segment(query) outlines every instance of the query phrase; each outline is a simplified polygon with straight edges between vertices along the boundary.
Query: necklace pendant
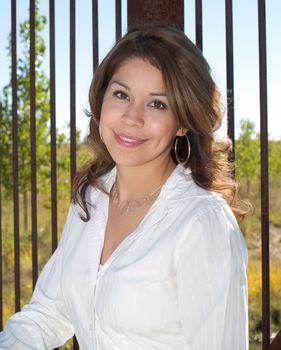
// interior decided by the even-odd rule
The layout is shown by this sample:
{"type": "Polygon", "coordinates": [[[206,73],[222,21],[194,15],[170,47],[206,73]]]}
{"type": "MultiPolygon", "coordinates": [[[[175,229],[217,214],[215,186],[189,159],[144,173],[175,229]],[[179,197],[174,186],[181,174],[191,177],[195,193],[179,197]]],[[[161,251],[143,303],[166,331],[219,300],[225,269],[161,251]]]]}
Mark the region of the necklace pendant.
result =
{"type": "Polygon", "coordinates": [[[126,200],[121,202],[120,201],[118,202],[117,200],[118,205],[115,206],[118,208],[120,214],[127,214],[130,210],[130,205],[129,201],[126,200]]]}
{"type": "Polygon", "coordinates": [[[128,214],[134,212],[138,208],[143,206],[150,200],[156,196],[156,195],[160,190],[162,186],[162,185],[157,188],[152,192],[148,193],[147,197],[142,197],[138,199],[134,200],[127,200],[121,201],[120,199],[118,187],[116,182],[115,182],[111,191],[110,197],[111,195],[113,205],[117,208],[120,214],[128,214]]]}
{"type": "Polygon", "coordinates": [[[129,210],[132,212],[134,212],[137,208],[142,206],[144,205],[144,201],[142,200],[133,200],[129,202],[129,210]]]}

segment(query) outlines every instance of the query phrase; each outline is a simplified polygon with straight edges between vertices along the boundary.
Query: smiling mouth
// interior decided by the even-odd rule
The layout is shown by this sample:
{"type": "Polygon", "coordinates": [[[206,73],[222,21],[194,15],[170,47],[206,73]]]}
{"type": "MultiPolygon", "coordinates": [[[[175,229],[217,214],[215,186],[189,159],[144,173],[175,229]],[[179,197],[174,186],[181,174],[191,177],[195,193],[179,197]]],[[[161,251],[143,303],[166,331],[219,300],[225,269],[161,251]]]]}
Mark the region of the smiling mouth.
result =
{"type": "Polygon", "coordinates": [[[141,145],[145,140],[134,136],[124,135],[126,134],[115,133],[115,138],[118,144],[125,145],[123,146],[135,147],[141,145]]]}

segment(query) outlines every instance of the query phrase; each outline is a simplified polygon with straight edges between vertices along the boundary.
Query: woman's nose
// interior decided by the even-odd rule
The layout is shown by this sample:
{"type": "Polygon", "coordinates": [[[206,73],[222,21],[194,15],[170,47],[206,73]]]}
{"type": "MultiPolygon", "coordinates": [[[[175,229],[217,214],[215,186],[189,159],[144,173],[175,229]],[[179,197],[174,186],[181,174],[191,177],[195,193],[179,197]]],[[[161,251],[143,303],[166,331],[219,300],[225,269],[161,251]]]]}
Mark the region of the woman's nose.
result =
{"type": "Polygon", "coordinates": [[[124,110],[123,118],[127,124],[131,126],[142,127],[144,123],[144,108],[143,110],[142,106],[138,105],[135,103],[130,103],[127,107],[125,111],[124,110]]]}

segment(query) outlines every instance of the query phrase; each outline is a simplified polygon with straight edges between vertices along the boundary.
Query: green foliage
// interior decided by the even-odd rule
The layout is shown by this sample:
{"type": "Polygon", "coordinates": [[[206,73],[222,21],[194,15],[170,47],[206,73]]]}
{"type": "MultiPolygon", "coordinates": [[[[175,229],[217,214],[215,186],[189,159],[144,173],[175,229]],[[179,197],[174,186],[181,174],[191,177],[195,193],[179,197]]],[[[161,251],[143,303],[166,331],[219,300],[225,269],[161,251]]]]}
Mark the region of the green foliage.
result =
{"type": "MultiPolygon", "coordinates": [[[[243,119],[240,123],[240,128],[241,132],[239,137],[235,144],[236,152],[236,159],[237,169],[236,171],[238,178],[251,179],[260,177],[260,138],[259,134],[255,131],[255,127],[254,123],[247,119],[243,119]]],[[[281,141],[268,140],[268,162],[269,172],[270,176],[280,175],[281,171],[281,141]]]]}
{"type": "MultiPolygon", "coordinates": [[[[50,87],[49,80],[42,68],[42,65],[46,49],[44,40],[41,34],[44,29],[47,22],[46,17],[39,15],[38,1],[36,2],[35,19],[35,79],[36,89],[35,93],[36,113],[36,159],[37,189],[38,193],[46,193],[50,192],[50,121],[50,87]]],[[[31,151],[30,128],[30,57],[29,53],[30,45],[30,25],[29,21],[25,21],[20,24],[20,33],[19,38],[23,46],[23,50],[17,61],[17,119],[18,133],[16,136],[18,144],[18,186],[19,192],[23,194],[23,204],[27,216],[27,194],[30,190],[31,184],[31,151]]],[[[4,87],[0,99],[0,158],[1,178],[3,189],[3,195],[10,196],[13,189],[13,170],[12,166],[13,152],[13,138],[12,95],[12,82],[10,81],[8,85],[4,87]]],[[[69,167],[69,153],[64,153],[64,155],[57,164],[58,172],[67,172],[69,167]]],[[[64,134],[57,131],[57,149],[62,148],[68,141],[64,134]]],[[[64,186],[69,187],[68,183],[62,182],[57,185],[61,190],[64,186]]],[[[9,56],[11,54],[11,39],[7,48],[9,56]]],[[[46,206],[50,206],[50,200],[46,199],[46,206]]],[[[27,228],[27,217],[25,223],[25,231],[27,228]]]]}
{"type": "Polygon", "coordinates": [[[248,194],[251,190],[251,180],[259,177],[260,170],[259,167],[259,158],[260,150],[259,135],[255,132],[255,128],[254,123],[248,120],[242,120],[240,123],[240,135],[239,139],[235,142],[236,166],[236,170],[237,178],[246,180],[246,185],[248,194]]]}
{"type": "MultiPolygon", "coordinates": [[[[260,152],[260,136],[255,130],[254,124],[248,120],[242,120],[240,124],[240,138],[235,142],[236,147],[235,151],[236,157],[236,173],[238,182],[241,184],[241,197],[246,198],[250,201],[253,207],[253,212],[242,222],[241,227],[244,233],[249,250],[249,265],[248,270],[249,292],[249,315],[250,337],[252,341],[261,339],[261,327],[262,323],[261,308],[261,302],[262,298],[261,291],[261,197],[260,152]]],[[[281,141],[268,140],[268,147],[269,187],[269,210],[270,232],[271,274],[270,273],[271,305],[271,332],[277,332],[281,327],[280,317],[281,311],[281,278],[281,268],[280,239],[281,233],[280,229],[281,225],[281,194],[280,196],[281,180],[280,176],[281,168],[281,141]]]]}
{"type": "MultiPolygon", "coordinates": [[[[257,230],[260,220],[260,188],[261,184],[260,173],[260,135],[255,130],[254,123],[248,120],[242,120],[240,124],[241,131],[239,139],[235,142],[236,148],[236,173],[238,181],[241,183],[242,192],[242,197],[248,198],[251,202],[255,210],[254,213],[255,218],[250,225],[249,220],[245,220],[247,224],[243,223],[243,227],[248,227],[257,230]]],[[[280,213],[281,201],[280,194],[278,190],[281,185],[281,181],[280,177],[281,171],[281,141],[268,140],[268,158],[269,180],[269,192],[270,214],[270,223],[281,228],[281,211],[280,213]]]]}
{"type": "Polygon", "coordinates": [[[281,172],[281,141],[274,141],[270,140],[268,145],[269,155],[269,161],[268,159],[269,165],[269,174],[271,177],[280,176],[281,172]]]}

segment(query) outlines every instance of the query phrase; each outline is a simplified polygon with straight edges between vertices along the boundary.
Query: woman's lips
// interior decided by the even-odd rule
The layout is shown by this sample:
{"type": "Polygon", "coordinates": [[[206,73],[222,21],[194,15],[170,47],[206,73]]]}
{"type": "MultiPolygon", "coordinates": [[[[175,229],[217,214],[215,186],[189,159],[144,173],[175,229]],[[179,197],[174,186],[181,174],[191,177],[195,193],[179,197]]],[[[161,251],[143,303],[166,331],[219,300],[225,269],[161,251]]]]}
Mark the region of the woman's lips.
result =
{"type": "Polygon", "coordinates": [[[121,133],[115,133],[115,138],[118,144],[128,147],[136,147],[142,144],[145,140],[135,136],[128,135],[121,133]]]}

